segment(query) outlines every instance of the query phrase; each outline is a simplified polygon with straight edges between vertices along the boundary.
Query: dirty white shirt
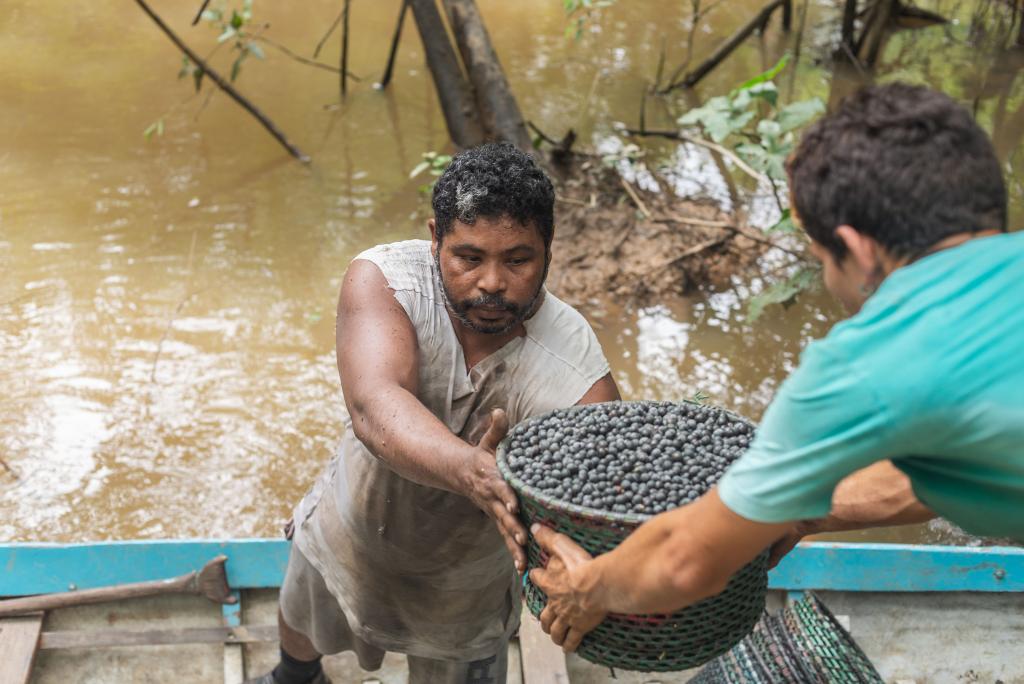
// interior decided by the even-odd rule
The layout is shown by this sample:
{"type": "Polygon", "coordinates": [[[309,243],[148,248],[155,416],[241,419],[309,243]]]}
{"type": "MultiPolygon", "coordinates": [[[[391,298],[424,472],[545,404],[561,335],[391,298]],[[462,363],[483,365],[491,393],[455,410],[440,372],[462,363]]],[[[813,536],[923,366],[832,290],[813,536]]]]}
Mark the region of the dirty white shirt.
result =
{"type": "MultiPolygon", "coordinates": [[[[494,523],[465,497],[412,482],[396,474],[355,437],[349,416],[338,453],[295,511],[295,545],[320,573],[346,614],[356,636],[381,649],[437,659],[469,660],[490,656],[516,629],[521,608],[512,560],[494,523]]],[[[429,241],[414,240],[378,246],[355,257],[376,264],[413,324],[417,336],[419,360],[418,399],[455,434],[475,445],[487,428],[491,408],[504,408],[512,425],[527,418],[576,403],[610,369],[589,323],[576,310],[545,291],[542,306],[525,324],[526,336],[515,338],[467,372],[464,355],[448,315],[429,241]]]]}

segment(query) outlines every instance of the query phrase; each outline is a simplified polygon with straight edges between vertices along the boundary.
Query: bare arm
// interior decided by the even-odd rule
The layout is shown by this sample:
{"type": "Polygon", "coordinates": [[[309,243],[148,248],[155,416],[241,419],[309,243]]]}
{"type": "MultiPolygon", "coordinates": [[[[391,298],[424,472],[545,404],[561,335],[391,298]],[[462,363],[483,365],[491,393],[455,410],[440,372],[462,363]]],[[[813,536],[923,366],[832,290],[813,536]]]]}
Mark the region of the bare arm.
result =
{"type": "Polygon", "coordinates": [[[339,372],[344,395],[356,437],[398,474],[415,482],[466,496],[495,520],[518,567],[525,567],[525,559],[520,546],[525,540],[525,530],[514,516],[517,504],[514,494],[497,472],[493,452],[508,427],[503,411],[492,415],[492,424],[476,448],[456,436],[417,399],[418,369],[417,339],[412,323],[394,296],[377,266],[368,261],[355,260],[346,274],[339,297],[336,340],[339,372]]]}
{"type": "Polygon", "coordinates": [[[581,405],[613,401],[617,401],[621,399],[618,389],[610,373],[598,380],[584,395],[576,404],[581,405]]]}
{"type": "Polygon", "coordinates": [[[714,488],[694,503],[659,515],[644,524],[613,551],[590,560],[588,555],[568,538],[549,529],[535,526],[534,535],[551,556],[547,568],[531,571],[531,579],[548,595],[548,604],[541,616],[542,627],[567,650],[574,650],[585,633],[594,628],[608,612],[633,613],[657,613],[673,611],[722,591],[733,574],[786,532],[789,523],[756,523],[735,514],[724,505],[714,488]]]}
{"type": "Polygon", "coordinates": [[[888,460],[884,460],[853,473],[841,481],[834,490],[831,511],[825,518],[798,522],[791,528],[790,532],[773,547],[770,564],[773,568],[805,535],[925,522],[936,516],[932,511],[917,500],[908,477],[888,460]]]}

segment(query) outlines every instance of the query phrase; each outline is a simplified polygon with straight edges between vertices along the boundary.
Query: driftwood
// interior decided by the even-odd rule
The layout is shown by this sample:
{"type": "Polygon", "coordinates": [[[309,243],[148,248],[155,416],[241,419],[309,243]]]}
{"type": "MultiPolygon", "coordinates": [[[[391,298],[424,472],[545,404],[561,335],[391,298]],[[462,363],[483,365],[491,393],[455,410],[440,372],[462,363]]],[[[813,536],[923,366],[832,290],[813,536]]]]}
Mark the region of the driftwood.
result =
{"type": "Polygon", "coordinates": [[[765,6],[743,26],[735,32],[714,51],[707,59],[677,82],[673,82],[661,92],[666,92],[679,88],[688,88],[693,87],[725,59],[751,34],[756,30],[764,30],[773,12],[781,7],[783,8],[783,26],[785,30],[789,30],[791,19],[791,0],[774,0],[765,6]]]}
{"type": "Polygon", "coordinates": [[[470,84],[463,75],[457,56],[451,44],[442,18],[433,0],[409,0],[418,30],[421,37],[428,67],[431,72],[449,133],[455,145],[461,148],[471,147],[482,143],[485,138],[484,131],[470,84]]]}
{"type": "Polygon", "coordinates": [[[841,26],[841,42],[846,51],[851,54],[855,53],[855,38],[854,34],[855,28],[855,20],[857,12],[857,0],[845,0],[844,9],[841,26]]]}
{"type": "Polygon", "coordinates": [[[348,57],[349,35],[349,20],[351,0],[344,0],[343,14],[342,44],[340,62],[340,86],[342,99],[347,95],[347,71],[348,57]]]}
{"type": "Polygon", "coordinates": [[[256,106],[243,96],[224,78],[209,66],[205,61],[183,42],[149,6],[144,0],[136,0],[136,2],[170,40],[195,64],[199,67],[206,76],[260,122],[263,126],[292,156],[304,163],[308,163],[311,159],[287,139],[283,132],[260,110],[256,106]]]}
{"type": "Polygon", "coordinates": [[[508,141],[525,151],[531,151],[532,147],[525,123],[494,49],[474,0],[441,0],[449,19],[453,34],[475,94],[485,133],[489,138],[508,141]]]}
{"type": "Polygon", "coordinates": [[[877,0],[871,9],[865,21],[865,25],[860,38],[856,46],[855,53],[859,61],[869,67],[875,65],[885,38],[899,5],[895,0],[877,0]]]}
{"type": "Polygon", "coordinates": [[[384,73],[379,83],[374,86],[378,89],[385,89],[391,80],[398,47],[405,19],[409,6],[409,0],[402,0],[399,16],[392,39],[388,59],[384,73]]]}

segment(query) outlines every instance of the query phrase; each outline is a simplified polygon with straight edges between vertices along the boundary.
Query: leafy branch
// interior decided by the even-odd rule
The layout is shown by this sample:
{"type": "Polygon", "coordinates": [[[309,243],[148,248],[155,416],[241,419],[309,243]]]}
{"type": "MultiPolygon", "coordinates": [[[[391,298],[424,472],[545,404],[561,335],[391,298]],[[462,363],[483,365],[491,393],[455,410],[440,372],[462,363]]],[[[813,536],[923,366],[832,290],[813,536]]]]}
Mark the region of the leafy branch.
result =
{"type": "Polygon", "coordinates": [[[563,7],[569,22],[565,28],[565,37],[579,40],[582,36],[583,30],[587,22],[596,11],[615,5],[615,0],[563,0],[563,7]]]}

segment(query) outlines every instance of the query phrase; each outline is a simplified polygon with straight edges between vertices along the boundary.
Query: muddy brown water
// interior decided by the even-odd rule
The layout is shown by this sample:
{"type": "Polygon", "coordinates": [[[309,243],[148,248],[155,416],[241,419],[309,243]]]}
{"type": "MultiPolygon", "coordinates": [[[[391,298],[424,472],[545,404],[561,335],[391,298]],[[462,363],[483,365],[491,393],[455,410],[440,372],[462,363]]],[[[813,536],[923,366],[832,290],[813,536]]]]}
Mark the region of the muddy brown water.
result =
{"type": "MultiPolygon", "coordinates": [[[[341,276],[351,257],[374,243],[425,236],[426,202],[408,173],[424,151],[445,149],[447,137],[416,35],[407,27],[392,88],[384,94],[369,87],[382,68],[398,3],[353,3],[351,69],[362,78],[342,104],[334,74],[299,65],[266,45],[267,60],[246,62],[238,83],[314,160],[309,168],[294,162],[223,94],[193,94],[190,82],[175,80],[181,56],[133,4],[101,0],[69,8],[55,0],[10,0],[0,15],[0,224],[0,454],[15,474],[0,469],[0,539],[56,541],[204,536],[273,536],[337,443],[341,403],[333,349],[334,303],[341,276]],[[145,140],[142,130],[162,117],[164,134],[145,140]]],[[[626,398],[681,399],[697,392],[756,420],[808,341],[825,334],[839,313],[826,295],[812,292],[787,309],[771,308],[755,325],[745,321],[744,301],[762,280],[737,278],[732,288],[637,309],[624,303],[587,307],[626,398]]],[[[689,3],[629,0],[593,18],[578,41],[566,40],[562,4],[553,0],[479,2],[526,116],[554,135],[575,127],[584,149],[611,152],[624,143],[614,124],[636,124],[639,94],[655,72],[663,40],[671,67],[682,59],[689,28],[689,3]]],[[[977,107],[1007,163],[1015,219],[1021,216],[1020,138],[1024,108],[1012,57],[992,51],[972,27],[972,11],[954,2],[928,5],[958,16],[956,25],[897,35],[886,49],[882,72],[932,83],[977,107]]],[[[314,0],[297,12],[275,3],[256,3],[257,20],[271,24],[265,34],[307,56],[338,10],[338,3],[314,0]]],[[[781,78],[784,95],[825,97],[844,86],[814,62],[830,35],[820,26],[830,7],[811,2],[799,66],[781,78]]],[[[700,86],[696,96],[719,94],[774,62],[789,40],[775,29],[744,47],[700,86]]],[[[655,145],[651,162],[675,167],[681,190],[730,202],[728,186],[701,151],[655,145]]],[[[739,1],[716,6],[695,33],[698,58],[762,3],[739,1]]],[[[154,6],[192,45],[212,50],[217,36],[209,26],[188,27],[194,4],[159,1],[154,6]]],[[[666,125],[685,100],[682,96],[648,104],[651,125],[666,125]]],[[[952,537],[942,529],[918,529],[874,537],[944,542],[952,537]]],[[[764,197],[745,198],[755,219],[771,220],[764,197]]],[[[322,57],[335,63],[340,40],[333,37],[322,57]]],[[[225,46],[214,63],[228,69],[225,46]]]]}

